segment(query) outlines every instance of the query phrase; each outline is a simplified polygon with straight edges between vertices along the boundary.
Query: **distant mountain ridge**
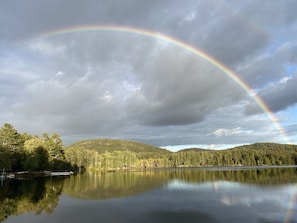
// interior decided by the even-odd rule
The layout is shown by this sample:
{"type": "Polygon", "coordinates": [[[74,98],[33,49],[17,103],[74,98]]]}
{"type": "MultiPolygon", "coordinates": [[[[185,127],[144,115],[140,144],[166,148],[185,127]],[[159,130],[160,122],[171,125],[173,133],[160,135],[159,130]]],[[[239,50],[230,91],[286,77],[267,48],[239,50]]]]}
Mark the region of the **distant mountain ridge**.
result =
{"type": "MultiPolygon", "coordinates": [[[[258,142],[260,143],[256,143],[244,145],[238,146],[231,148],[223,149],[223,151],[232,150],[248,150],[252,149],[254,150],[268,149],[272,150],[279,149],[285,149],[289,150],[293,149],[293,150],[297,148],[297,145],[289,144],[283,144],[267,142],[258,142]]],[[[196,151],[219,151],[217,150],[211,149],[193,148],[186,148],[188,149],[183,149],[178,151],[178,152],[183,151],[191,151],[189,150],[196,151]]]]}
{"type": "Polygon", "coordinates": [[[155,158],[171,153],[170,151],[159,147],[154,146],[139,142],[127,140],[109,139],[94,139],[90,140],[87,140],[79,141],[70,145],[65,148],[67,151],[67,148],[81,148],[89,150],[99,152],[97,153],[102,154],[105,152],[123,151],[127,150],[133,152],[135,152],[141,158],[146,158],[150,157],[155,158]]]}
{"type": "Polygon", "coordinates": [[[264,166],[275,165],[279,166],[286,165],[297,165],[297,145],[280,144],[272,143],[258,143],[240,146],[223,150],[215,150],[196,148],[181,150],[177,152],[172,152],[168,150],[154,146],[134,141],[107,139],[95,139],[93,140],[86,140],[77,142],[65,148],[65,154],[67,161],[75,165],[101,169],[103,168],[108,170],[113,169],[150,168],[171,167],[194,167],[217,166],[264,166]]]}
{"type": "Polygon", "coordinates": [[[283,144],[267,142],[262,142],[264,143],[257,143],[246,145],[238,146],[233,148],[227,149],[230,150],[231,149],[236,150],[262,150],[264,149],[272,151],[279,150],[296,151],[297,149],[297,145],[291,144],[283,144]]]}
{"type": "MultiPolygon", "coordinates": [[[[102,138],[103,139],[98,139],[84,140],[76,142],[66,147],[66,149],[71,147],[80,148],[84,148],[84,149],[97,151],[100,154],[105,152],[124,151],[126,150],[138,153],[144,153],[144,152],[161,154],[169,154],[174,152],[168,150],[163,148],[147,144],[140,142],[129,140],[112,139],[102,138]]],[[[249,150],[269,150],[273,151],[278,150],[286,150],[290,151],[293,150],[297,151],[297,145],[289,144],[282,144],[276,143],[265,142],[261,143],[257,143],[238,146],[232,148],[228,148],[223,150],[218,150],[198,148],[187,148],[177,151],[177,153],[182,152],[191,152],[189,151],[198,152],[224,151],[249,150]]]]}

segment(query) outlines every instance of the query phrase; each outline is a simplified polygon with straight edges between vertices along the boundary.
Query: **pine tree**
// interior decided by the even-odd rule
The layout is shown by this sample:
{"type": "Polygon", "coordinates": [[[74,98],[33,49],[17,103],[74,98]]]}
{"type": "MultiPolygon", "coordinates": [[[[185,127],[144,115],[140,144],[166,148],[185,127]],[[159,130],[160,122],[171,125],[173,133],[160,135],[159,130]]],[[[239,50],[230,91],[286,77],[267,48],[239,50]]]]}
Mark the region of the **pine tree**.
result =
{"type": "Polygon", "coordinates": [[[5,123],[3,127],[1,128],[0,133],[0,146],[5,149],[12,153],[15,152],[16,152],[23,148],[22,147],[24,143],[24,141],[20,134],[17,131],[11,124],[5,123]]]}

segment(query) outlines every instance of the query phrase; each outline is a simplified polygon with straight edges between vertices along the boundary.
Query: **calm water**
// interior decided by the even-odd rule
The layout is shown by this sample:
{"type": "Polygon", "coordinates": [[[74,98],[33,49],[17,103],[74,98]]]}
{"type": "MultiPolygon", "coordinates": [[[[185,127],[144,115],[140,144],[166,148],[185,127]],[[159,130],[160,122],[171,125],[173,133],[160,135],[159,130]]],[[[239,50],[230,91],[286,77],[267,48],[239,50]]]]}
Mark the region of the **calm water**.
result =
{"type": "Polygon", "coordinates": [[[15,180],[3,182],[0,187],[0,222],[11,223],[30,223],[39,222],[48,223],[69,222],[74,223],[83,222],[90,223],[94,222],[147,223],[176,223],[180,222],[187,223],[195,222],[218,223],[224,222],[233,223],[262,223],[297,222],[297,172],[296,168],[246,169],[175,169],[139,172],[90,173],[64,178],[46,178],[30,180],[15,180]]]}

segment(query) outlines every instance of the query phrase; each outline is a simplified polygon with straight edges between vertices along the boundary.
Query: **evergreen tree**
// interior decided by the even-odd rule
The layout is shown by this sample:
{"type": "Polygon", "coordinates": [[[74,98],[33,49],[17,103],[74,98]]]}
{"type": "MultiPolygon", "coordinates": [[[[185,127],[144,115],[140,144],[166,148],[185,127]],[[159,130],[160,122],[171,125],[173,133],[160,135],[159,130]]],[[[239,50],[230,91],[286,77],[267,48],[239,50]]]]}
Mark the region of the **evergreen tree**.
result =
{"type": "Polygon", "coordinates": [[[7,149],[11,153],[19,151],[22,148],[24,141],[20,134],[17,131],[11,124],[5,123],[3,127],[0,130],[0,146],[3,148],[7,149]]]}
{"type": "Polygon", "coordinates": [[[32,152],[37,148],[43,146],[43,143],[41,139],[37,136],[36,136],[34,137],[33,137],[29,139],[26,140],[24,144],[24,149],[28,152],[32,152]]]}
{"type": "Polygon", "coordinates": [[[47,133],[43,133],[42,138],[44,148],[48,151],[50,158],[50,160],[58,159],[59,160],[64,160],[65,158],[64,153],[62,140],[58,134],[56,133],[54,133],[50,136],[49,137],[47,133]]]}

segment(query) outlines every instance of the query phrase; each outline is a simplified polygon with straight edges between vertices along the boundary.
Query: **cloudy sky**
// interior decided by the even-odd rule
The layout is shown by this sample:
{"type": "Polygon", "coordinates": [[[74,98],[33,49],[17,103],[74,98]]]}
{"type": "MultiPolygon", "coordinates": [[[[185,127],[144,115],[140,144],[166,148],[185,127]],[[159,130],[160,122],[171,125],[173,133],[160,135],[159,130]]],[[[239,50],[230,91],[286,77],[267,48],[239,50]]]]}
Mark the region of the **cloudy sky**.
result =
{"type": "Polygon", "coordinates": [[[195,145],[205,148],[224,148],[236,145],[260,142],[297,143],[297,16],[296,12],[297,0],[274,1],[198,0],[120,0],[84,0],[54,0],[48,1],[26,0],[22,1],[10,0],[1,0],[0,5],[0,125],[10,123],[20,132],[26,132],[40,135],[44,132],[51,133],[56,132],[61,135],[66,145],[81,139],[104,138],[115,138],[135,140],[159,146],[195,145]],[[215,64],[221,64],[230,70],[252,90],[248,91],[215,64]],[[260,99],[272,111],[269,116],[254,98],[260,99]],[[197,54],[199,50],[216,61],[214,63],[197,54]],[[106,26],[104,30],[98,27],[106,26]]]}

